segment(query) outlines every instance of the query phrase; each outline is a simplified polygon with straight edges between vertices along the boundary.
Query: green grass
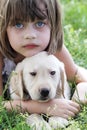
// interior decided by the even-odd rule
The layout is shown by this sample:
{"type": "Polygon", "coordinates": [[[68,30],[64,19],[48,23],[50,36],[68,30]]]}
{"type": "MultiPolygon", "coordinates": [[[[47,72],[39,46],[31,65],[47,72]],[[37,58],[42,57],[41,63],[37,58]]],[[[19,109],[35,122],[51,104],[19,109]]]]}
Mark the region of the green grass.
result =
{"type": "Polygon", "coordinates": [[[87,51],[87,0],[61,0],[62,5],[63,3],[62,9],[63,7],[63,11],[62,15],[63,19],[64,35],[64,41],[65,39],[64,43],[67,47],[72,55],[74,60],[75,60],[76,63],[87,68],[87,57],[86,59],[87,51]]]}
{"type": "Polygon", "coordinates": [[[25,120],[27,116],[27,114],[18,113],[17,111],[13,110],[9,112],[3,107],[2,102],[2,98],[0,98],[0,130],[30,130],[30,128],[25,122],[25,120]]]}
{"type": "MultiPolygon", "coordinates": [[[[64,44],[66,45],[70,52],[74,60],[77,64],[86,68],[87,68],[87,0],[61,0],[61,2],[63,5],[62,7],[64,12],[62,16],[63,16],[63,20],[64,34],[64,44]]],[[[80,113],[74,118],[76,119],[71,120],[70,123],[71,125],[65,129],[63,130],[87,130],[87,106],[85,105],[81,105],[82,108],[80,113]]]]}
{"type": "MultiPolygon", "coordinates": [[[[63,14],[62,12],[63,20],[64,38],[64,44],[66,45],[70,52],[73,57],[73,58],[77,64],[83,66],[87,68],[87,0],[60,0],[61,4],[62,2],[63,14]]],[[[30,130],[30,128],[25,122],[25,118],[27,117],[26,113],[24,116],[22,113],[20,114],[13,110],[14,111],[9,112],[5,109],[1,103],[2,100],[0,98],[0,130],[30,130]]],[[[82,105],[81,107],[82,107],[81,111],[74,119],[70,120],[70,125],[66,128],[63,130],[87,130],[87,109],[86,105],[82,105]]]]}

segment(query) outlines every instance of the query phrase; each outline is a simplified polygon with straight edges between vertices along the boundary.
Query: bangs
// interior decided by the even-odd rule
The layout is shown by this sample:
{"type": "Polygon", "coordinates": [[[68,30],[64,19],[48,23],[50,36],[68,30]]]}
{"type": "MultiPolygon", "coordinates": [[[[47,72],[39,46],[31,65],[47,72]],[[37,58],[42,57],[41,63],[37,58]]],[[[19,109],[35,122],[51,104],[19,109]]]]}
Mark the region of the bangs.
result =
{"type": "Polygon", "coordinates": [[[42,1],[40,3],[40,0],[9,0],[7,14],[8,12],[7,16],[10,16],[9,19],[11,25],[16,23],[18,21],[24,21],[26,22],[30,20],[33,21],[36,19],[40,19],[43,20],[47,18],[46,6],[45,5],[42,1]],[[43,5],[44,8],[43,9],[39,7],[40,4],[43,5]]]}

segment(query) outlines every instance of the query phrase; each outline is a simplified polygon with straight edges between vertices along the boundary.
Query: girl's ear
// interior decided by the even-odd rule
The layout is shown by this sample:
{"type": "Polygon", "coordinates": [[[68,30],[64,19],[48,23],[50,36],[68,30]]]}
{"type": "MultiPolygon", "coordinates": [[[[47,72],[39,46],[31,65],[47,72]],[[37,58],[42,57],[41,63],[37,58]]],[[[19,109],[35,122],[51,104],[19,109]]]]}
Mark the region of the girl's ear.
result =
{"type": "MultiPolygon", "coordinates": [[[[14,98],[13,95],[16,95],[18,99],[19,98],[19,99],[23,99],[23,81],[22,81],[22,71],[16,72],[16,71],[12,72],[11,79],[10,79],[10,88],[12,92],[11,92],[11,97],[13,97],[14,100],[14,98]]],[[[16,97],[15,98],[16,98],[16,97]]]]}

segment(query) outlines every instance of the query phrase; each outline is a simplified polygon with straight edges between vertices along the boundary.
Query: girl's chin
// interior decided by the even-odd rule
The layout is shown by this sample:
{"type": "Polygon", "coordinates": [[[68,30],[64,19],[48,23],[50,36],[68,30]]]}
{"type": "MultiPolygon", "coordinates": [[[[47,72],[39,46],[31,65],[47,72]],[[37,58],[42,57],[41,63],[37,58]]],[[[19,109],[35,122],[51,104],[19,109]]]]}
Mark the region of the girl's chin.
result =
{"type": "Polygon", "coordinates": [[[30,57],[35,55],[39,53],[40,52],[32,52],[30,53],[29,53],[23,56],[27,57],[30,57]]]}

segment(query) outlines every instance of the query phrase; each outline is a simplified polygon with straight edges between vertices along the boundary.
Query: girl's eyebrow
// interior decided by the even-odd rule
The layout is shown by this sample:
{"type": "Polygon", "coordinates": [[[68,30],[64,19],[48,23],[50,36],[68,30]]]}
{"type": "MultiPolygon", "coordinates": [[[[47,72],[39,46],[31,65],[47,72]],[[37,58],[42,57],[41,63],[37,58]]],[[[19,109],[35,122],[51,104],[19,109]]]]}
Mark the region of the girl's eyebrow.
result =
{"type": "Polygon", "coordinates": [[[16,24],[17,22],[21,23],[19,22],[24,22],[26,21],[21,19],[21,18],[19,19],[10,19],[9,25],[10,24],[16,24]]]}

